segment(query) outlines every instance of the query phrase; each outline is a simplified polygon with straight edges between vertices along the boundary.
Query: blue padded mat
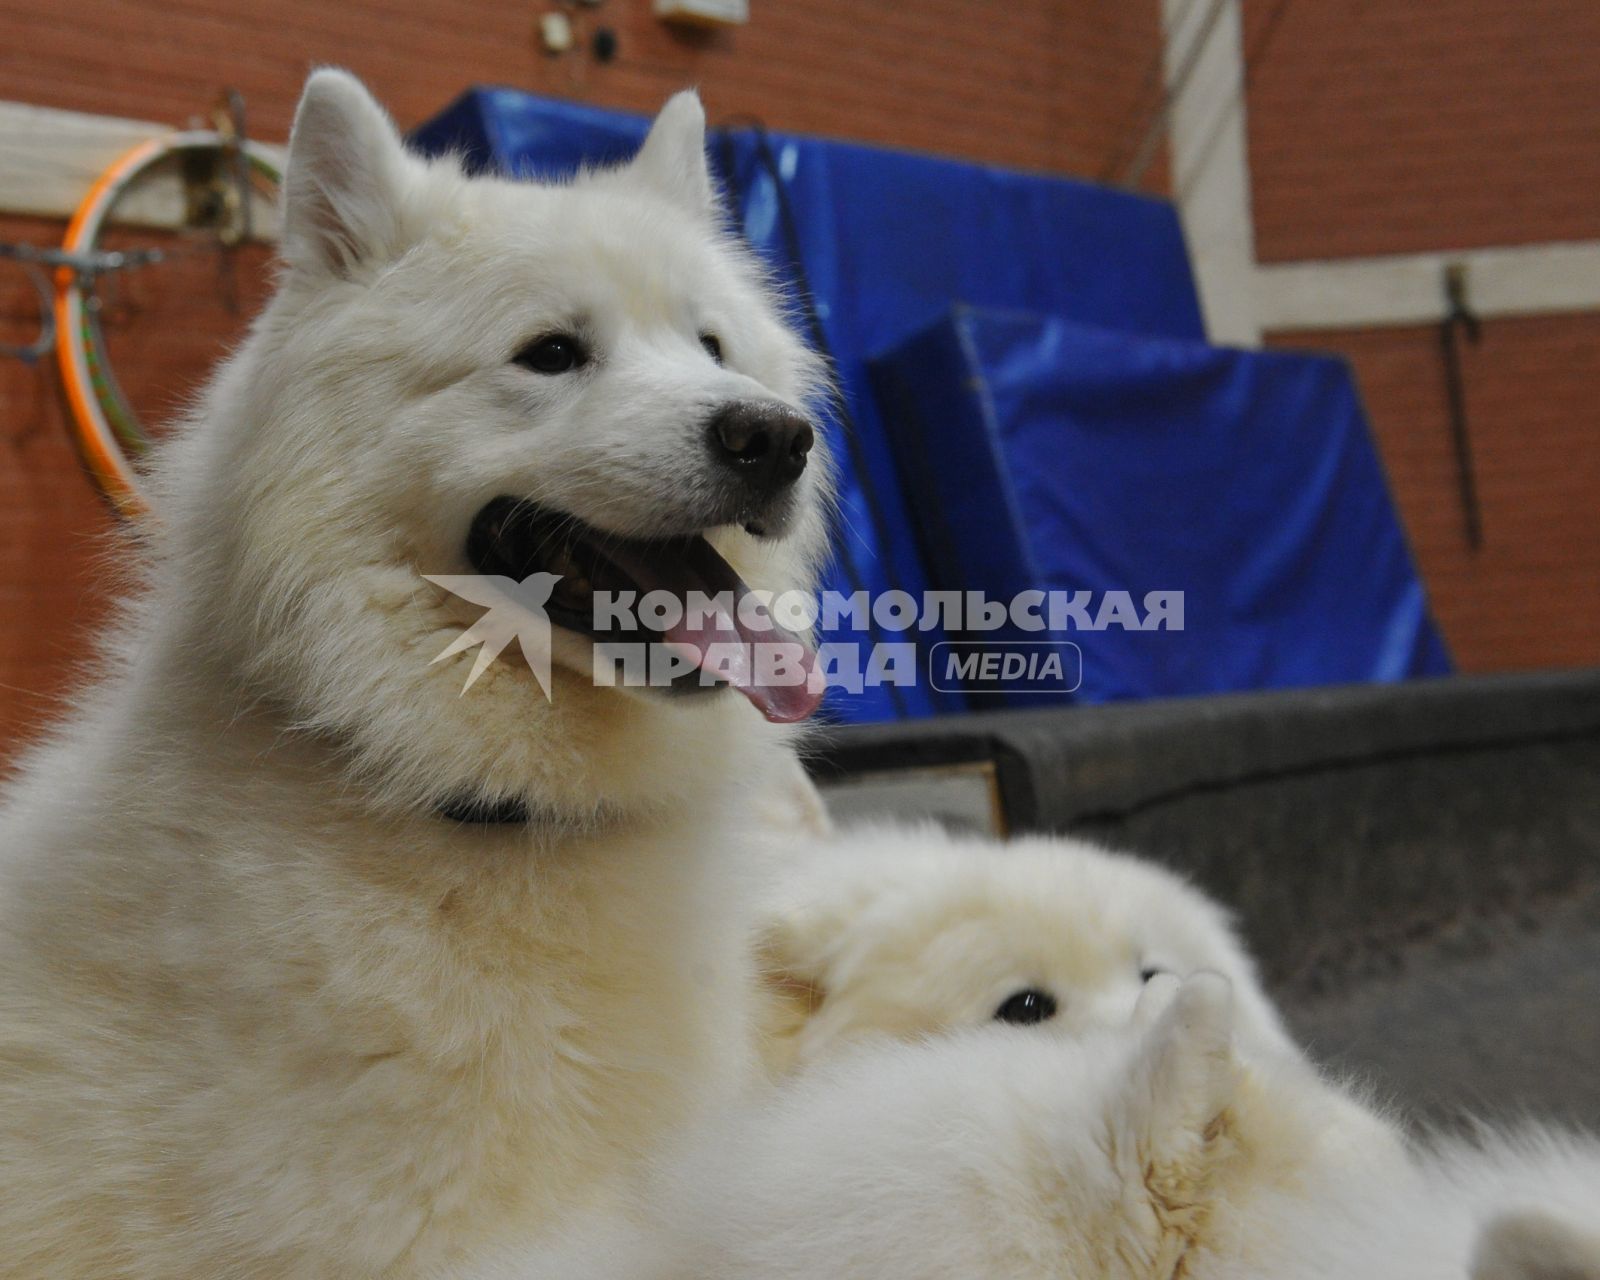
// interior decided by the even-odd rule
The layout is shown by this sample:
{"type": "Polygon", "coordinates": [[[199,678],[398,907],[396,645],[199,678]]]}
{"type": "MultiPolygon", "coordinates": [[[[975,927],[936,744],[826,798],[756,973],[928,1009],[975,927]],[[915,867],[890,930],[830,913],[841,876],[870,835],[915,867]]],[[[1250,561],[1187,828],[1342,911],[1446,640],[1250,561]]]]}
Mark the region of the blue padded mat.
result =
{"type": "MultiPolygon", "coordinates": [[[[1072,629],[1052,637],[1081,649],[1083,702],[1446,674],[1451,666],[1393,506],[1350,371],[1337,359],[1296,353],[1241,351],[1173,338],[1134,338],[1057,317],[959,307],[874,362],[874,375],[891,422],[931,574],[943,588],[980,590],[1003,599],[1025,589],[1089,591],[1098,605],[1106,592],[1184,592],[1183,630],[1072,629]]],[[[1059,700],[1059,693],[1007,694],[1012,703],[1059,700]]]]}

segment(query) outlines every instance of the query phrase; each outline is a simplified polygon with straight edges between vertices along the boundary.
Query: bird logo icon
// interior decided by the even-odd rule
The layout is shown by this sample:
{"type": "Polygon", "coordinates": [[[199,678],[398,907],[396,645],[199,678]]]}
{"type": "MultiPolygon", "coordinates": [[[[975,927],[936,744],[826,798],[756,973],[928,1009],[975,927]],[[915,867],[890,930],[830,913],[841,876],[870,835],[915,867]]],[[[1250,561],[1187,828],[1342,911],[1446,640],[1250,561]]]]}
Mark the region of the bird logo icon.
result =
{"type": "Polygon", "coordinates": [[[546,698],[550,699],[551,626],[545,606],[562,575],[537,571],[521,581],[502,575],[422,575],[428,581],[465,600],[489,610],[433,659],[431,665],[481,645],[462,689],[462,695],[472,687],[493,660],[515,639],[546,698]]]}

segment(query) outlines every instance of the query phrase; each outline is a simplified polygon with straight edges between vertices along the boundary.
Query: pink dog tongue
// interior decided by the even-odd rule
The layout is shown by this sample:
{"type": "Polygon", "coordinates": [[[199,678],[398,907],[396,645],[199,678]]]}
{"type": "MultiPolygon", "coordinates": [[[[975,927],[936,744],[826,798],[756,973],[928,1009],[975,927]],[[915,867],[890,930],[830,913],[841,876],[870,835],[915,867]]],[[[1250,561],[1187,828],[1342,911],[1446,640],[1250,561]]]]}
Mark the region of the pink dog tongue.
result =
{"type": "Polygon", "coordinates": [[[821,702],[825,681],[816,666],[816,654],[803,638],[781,626],[722,557],[702,538],[687,543],[611,545],[604,554],[632,578],[642,594],[654,590],[667,590],[685,604],[682,617],[664,633],[666,641],[688,656],[698,668],[709,669],[743,693],[770,722],[788,723],[806,719],[821,702]],[[732,616],[722,609],[692,608],[691,592],[710,600],[724,592],[734,605],[732,616]]]}

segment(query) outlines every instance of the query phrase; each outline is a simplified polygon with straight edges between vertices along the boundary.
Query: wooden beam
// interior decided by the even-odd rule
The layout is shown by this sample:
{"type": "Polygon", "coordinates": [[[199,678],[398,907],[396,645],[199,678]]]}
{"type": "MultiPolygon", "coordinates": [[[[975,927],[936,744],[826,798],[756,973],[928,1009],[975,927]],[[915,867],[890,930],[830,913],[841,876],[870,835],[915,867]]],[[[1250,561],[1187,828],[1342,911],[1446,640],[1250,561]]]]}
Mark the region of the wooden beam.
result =
{"type": "MultiPolygon", "coordinates": [[[[152,122],[98,116],[13,102],[0,102],[0,212],[70,218],[94,182],[117,158],[136,145],[172,131],[172,127],[152,122]]],[[[144,225],[163,227],[180,225],[185,205],[182,183],[174,165],[167,165],[139,183],[118,212],[119,219],[144,225]]],[[[265,237],[275,233],[277,211],[264,199],[255,210],[257,228],[265,237]]],[[[285,148],[269,146],[281,168],[285,148]]]]}

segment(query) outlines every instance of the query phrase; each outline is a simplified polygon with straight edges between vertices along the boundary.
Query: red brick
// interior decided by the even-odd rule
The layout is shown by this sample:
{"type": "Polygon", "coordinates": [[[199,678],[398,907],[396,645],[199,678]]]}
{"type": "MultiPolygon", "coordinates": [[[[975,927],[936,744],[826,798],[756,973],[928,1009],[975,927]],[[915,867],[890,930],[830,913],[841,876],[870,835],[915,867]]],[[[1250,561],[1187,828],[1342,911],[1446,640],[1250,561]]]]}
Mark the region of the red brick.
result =
{"type": "Polygon", "coordinates": [[[1274,341],[1275,346],[1322,346],[1353,361],[1393,491],[1438,618],[1462,670],[1487,671],[1600,664],[1600,440],[1595,435],[1595,401],[1600,382],[1600,315],[1493,320],[1485,323],[1482,344],[1462,351],[1465,399],[1482,515],[1484,547],[1474,554],[1466,544],[1437,331],[1430,328],[1327,333],[1274,341]]]}
{"type": "MultiPolygon", "coordinates": [[[[1600,82],[1594,70],[1600,46],[1600,5],[1591,0],[1457,0],[1447,5],[1339,0],[1290,3],[1251,72],[1248,108],[1255,230],[1260,261],[1272,261],[1600,238],[1600,82]]],[[[1245,0],[1245,49],[1256,47],[1281,0],[1245,0]]]]}

